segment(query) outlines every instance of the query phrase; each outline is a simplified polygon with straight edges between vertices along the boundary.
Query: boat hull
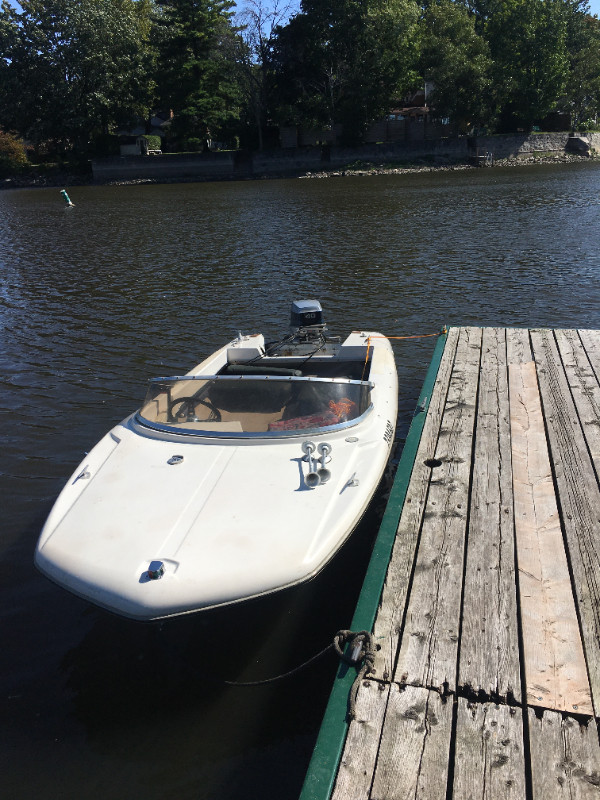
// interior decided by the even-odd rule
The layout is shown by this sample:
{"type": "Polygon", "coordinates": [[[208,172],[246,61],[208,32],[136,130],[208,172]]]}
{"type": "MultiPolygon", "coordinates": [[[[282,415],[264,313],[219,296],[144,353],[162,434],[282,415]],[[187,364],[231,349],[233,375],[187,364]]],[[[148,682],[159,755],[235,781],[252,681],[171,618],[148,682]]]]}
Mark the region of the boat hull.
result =
{"type": "Polygon", "coordinates": [[[132,414],[103,438],[78,467],[60,495],[41,533],[34,563],[50,580],[110,611],[139,620],[158,619],[234,603],[283,589],[311,579],[328,563],[350,535],[366,509],[388,463],[397,413],[397,378],[390,344],[383,339],[374,349],[371,368],[372,408],[355,424],[330,432],[292,432],[280,439],[195,437],[148,429],[132,414]],[[326,466],[331,477],[313,488],[306,482],[309,468],[302,444],[309,440],[316,448],[325,441],[331,449],[326,466]],[[161,579],[151,579],[152,564],[161,563],[161,579]]]}

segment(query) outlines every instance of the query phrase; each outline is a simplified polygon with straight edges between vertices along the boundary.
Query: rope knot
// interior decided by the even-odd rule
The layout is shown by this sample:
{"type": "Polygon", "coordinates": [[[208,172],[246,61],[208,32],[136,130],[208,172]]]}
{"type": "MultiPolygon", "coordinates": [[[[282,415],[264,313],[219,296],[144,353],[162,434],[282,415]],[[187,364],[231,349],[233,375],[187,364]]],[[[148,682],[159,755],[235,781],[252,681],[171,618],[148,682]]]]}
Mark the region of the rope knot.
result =
{"type": "Polygon", "coordinates": [[[341,660],[348,664],[357,668],[358,672],[350,692],[348,715],[350,721],[355,719],[355,713],[356,699],[361,682],[366,675],[370,674],[374,671],[375,651],[372,634],[368,631],[355,632],[348,630],[339,630],[334,637],[334,647],[341,660]]]}

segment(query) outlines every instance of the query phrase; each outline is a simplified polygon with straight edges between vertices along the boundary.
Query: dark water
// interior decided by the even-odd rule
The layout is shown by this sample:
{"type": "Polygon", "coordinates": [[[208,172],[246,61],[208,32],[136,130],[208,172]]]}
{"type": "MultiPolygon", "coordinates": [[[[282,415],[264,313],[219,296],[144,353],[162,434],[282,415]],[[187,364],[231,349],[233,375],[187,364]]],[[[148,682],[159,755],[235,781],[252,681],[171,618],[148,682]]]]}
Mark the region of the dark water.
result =
{"type": "MultiPolygon", "coordinates": [[[[227,686],[222,679],[254,680],[288,670],[328,644],[336,630],[349,625],[382,504],[380,495],[348,546],[319,578],[307,586],[237,608],[150,626],[119,620],[56,588],[33,570],[32,554],[41,525],[65,479],[100,436],[141,401],[147,376],[184,371],[238,332],[264,331],[271,338],[286,330],[291,299],[320,298],[332,332],[345,333],[355,327],[379,329],[389,335],[430,333],[445,324],[600,328],[600,164],[591,164],[370,178],[72,189],[76,209],[66,210],[57,189],[0,192],[0,492],[2,516],[0,526],[0,795],[4,798],[216,798],[220,800],[274,797],[284,800],[298,796],[336,666],[331,655],[289,681],[254,689],[227,686]]],[[[433,338],[395,344],[401,386],[399,436],[404,436],[433,347],[433,338]]]]}

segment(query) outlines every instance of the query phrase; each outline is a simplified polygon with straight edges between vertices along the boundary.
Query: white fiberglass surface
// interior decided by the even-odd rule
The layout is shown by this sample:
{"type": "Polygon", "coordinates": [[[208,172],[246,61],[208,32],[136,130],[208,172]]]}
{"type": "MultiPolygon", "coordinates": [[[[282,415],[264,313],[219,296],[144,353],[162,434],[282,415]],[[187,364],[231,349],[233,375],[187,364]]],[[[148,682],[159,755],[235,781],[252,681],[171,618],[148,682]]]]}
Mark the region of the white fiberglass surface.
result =
{"type": "Polygon", "coordinates": [[[371,492],[363,489],[376,485],[387,453],[374,414],[363,437],[348,442],[342,433],[329,438],[328,481],[311,490],[306,483],[307,472],[318,467],[307,462],[300,442],[289,441],[260,456],[257,448],[219,444],[200,446],[179,444],[180,462],[173,463],[173,443],[140,436],[124,426],[104,439],[89,455],[86,462],[89,478],[69,482],[58,501],[56,511],[43,532],[37,556],[38,566],[57,582],[103,606],[129,616],[150,619],[258,595],[302,580],[325,564],[353,528],[371,492]],[[154,559],[165,562],[164,580],[148,584],[147,570],[154,559]],[[266,501],[265,514],[255,510],[266,501]]]}
{"type": "Polygon", "coordinates": [[[152,380],[145,401],[137,416],[142,422],[161,428],[165,427],[188,433],[267,434],[328,428],[353,421],[361,416],[369,408],[372,383],[340,379],[227,376],[194,377],[184,376],[152,380]]]}

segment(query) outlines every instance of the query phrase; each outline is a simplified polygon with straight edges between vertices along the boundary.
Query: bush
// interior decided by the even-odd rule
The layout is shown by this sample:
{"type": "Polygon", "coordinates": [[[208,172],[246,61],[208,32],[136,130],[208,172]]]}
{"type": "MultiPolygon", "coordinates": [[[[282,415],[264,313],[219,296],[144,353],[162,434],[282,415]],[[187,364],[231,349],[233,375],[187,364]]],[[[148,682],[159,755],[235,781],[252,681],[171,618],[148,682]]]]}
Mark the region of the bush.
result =
{"type": "Polygon", "coordinates": [[[600,126],[594,119],[590,119],[585,121],[580,122],[577,126],[577,130],[580,132],[595,132],[600,131],[600,126]]]}
{"type": "Polygon", "coordinates": [[[26,166],[28,162],[23,141],[15,135],[0,130],[0,173],[5,175],[19,171],[26,166]]]}
{"type": "Polygon", "coordinates": [[[195,137],[191,137],[184,140],[183,145],[184,151],[193,152],[200,152],[204,150],[206,145],[206,139],[202,139],[195,137]]]}
{"type": "Polygon", "coordinates": [[[148,148],[150,150],[162,150],[162,141],[160,136],[156,135],[146,135],[145,138],[147,142],[148,148]]]}

